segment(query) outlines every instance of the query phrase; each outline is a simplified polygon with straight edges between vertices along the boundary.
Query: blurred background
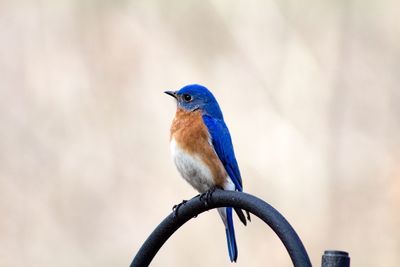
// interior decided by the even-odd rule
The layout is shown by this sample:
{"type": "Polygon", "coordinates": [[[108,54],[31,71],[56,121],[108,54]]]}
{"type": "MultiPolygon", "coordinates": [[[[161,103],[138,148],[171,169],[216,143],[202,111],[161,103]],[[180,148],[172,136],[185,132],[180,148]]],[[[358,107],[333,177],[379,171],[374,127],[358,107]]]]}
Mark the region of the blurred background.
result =
{"type": "MultiPolygon", "coordinates": [[[[273,1],[149,1],[145,0],[125,1],[17,1],[0,1],[0,266],[128,266],[147,236],[170,211],[173,205],[197,194],[178,174],[169,154],[169,129],[175,110],[175,101],[161,92],[193,83],[200,83],[210,88],[218,99],[231,132],[246,191],[264,199],[280,211],[290,222],[301,237],[314,265],[319,267],[321,254],[327,249],[340,249],[349,251],[353,266],[398,266],[400,261],[400,17],[400,3],[394,0],[374,1],[273,1]]],[[[237,265],[229,263],[223,226],[216,211],[210,211],[189,222],[168,241],[153,261],[153,266],[290,266],[290,260],[283,246],[273,232],[256,218],[246,228],[236,222],[239,256],[237,265]]]]}

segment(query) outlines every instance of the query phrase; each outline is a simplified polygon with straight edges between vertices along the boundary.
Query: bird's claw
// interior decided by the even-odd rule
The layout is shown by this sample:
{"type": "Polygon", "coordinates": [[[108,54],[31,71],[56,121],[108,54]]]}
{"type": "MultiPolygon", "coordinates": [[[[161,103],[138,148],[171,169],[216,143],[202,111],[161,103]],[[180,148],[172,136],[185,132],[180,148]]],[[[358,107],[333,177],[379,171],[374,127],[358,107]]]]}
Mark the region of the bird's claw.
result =
{"type": "Polygon", "coordinates": [[[216,187],[211,187],[209,190],[201,194],[200,195],[200,201],[202,201],[205,203],[206,207],[211,201],[212,196],[216,189],[216,187]]]}
{"type": "Polygon", "coordinates": [[[175,219],[178,215],[178,211],[181,206],[185,204],[186,204],[187,200],[183,200],[181,203],[174,205],[172,209],[173,211],[173,216],[175,219]]]}

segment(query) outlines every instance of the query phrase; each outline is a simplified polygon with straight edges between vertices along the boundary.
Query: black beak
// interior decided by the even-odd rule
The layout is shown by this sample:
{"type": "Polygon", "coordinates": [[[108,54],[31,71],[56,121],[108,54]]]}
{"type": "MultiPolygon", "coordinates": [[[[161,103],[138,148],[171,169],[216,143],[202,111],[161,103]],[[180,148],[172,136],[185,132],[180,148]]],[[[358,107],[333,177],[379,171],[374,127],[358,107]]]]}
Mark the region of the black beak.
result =
{"type": "Polygon", "coordinates": [[[177,96],[175,91],[165,91],[164,93],[169,95],[175,98],[176,100],[177,98],[177,96]]]}

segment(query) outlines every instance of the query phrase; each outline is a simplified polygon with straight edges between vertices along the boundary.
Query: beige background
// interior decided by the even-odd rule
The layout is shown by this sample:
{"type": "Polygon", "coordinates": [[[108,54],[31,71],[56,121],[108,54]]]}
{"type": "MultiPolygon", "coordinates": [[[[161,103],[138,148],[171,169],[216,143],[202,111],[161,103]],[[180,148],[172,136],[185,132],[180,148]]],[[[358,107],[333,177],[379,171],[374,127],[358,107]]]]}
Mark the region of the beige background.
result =
{"type": "MultiPolygon", "coordinates": [[[[398,266],[400,261],[400,20],[400,3],[394,0],[376,1],[147,1],[0,1],[0,266],[127,266],[148,234],[170,211],[173,205],[196,194],[179,176],[170,158],[168,141],[170,124],[175,110],[173,100],[163,94],[163,90],[178,89],[189,82],[207,85],[219,100],[232,135],[246,191],[266,200],[283,213],[301,236],[315,266],[320,265],[320,256],[326,248],[342,249],[350,252],[353,266],[398,266]]],[[[234,266],[229,263],[223,226],[216,212],[208,212],[190,222],[167,242],[155,259],[152,266],[234,266]]],[[[247,228],[236,223],[239,252],[238,266],[290,266],[289,257],[275,235],[255,218],[247,228]]]]}

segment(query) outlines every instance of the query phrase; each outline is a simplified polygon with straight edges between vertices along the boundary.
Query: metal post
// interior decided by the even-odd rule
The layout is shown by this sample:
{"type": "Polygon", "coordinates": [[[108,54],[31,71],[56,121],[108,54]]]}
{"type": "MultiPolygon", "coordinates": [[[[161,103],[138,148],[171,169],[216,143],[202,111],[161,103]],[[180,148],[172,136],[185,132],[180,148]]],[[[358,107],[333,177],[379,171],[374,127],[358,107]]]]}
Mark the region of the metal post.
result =
{"type": "Polygon", "coordinates": [[[213,194],[210,202],[206,205],[198,196],[188,201],[179,208],[177,218],[172,213],[160,223],[147,239],[135,256],[130,266],[137,267],[148,266],[158,251],[173,233],[189,220],[201,213],[214,208],[223,207],[231,207],[240,208],[248,211],[261,219],[272,228],[281,240],[286,248],[294,266],[297,267],[311,267],[311,263],[307,253],[300,239],[293,228],[281,214],[266,202],[254,196],[245,193],[230,191],[216,190],[213,194]]]}
{"type": "Polygon", "coordinates": [[[328,250],[326,251],[325,251],[322,257],[322,267],[350,267],[350,258],[348,252],[342,251],[332,250],[328,250]]]}

